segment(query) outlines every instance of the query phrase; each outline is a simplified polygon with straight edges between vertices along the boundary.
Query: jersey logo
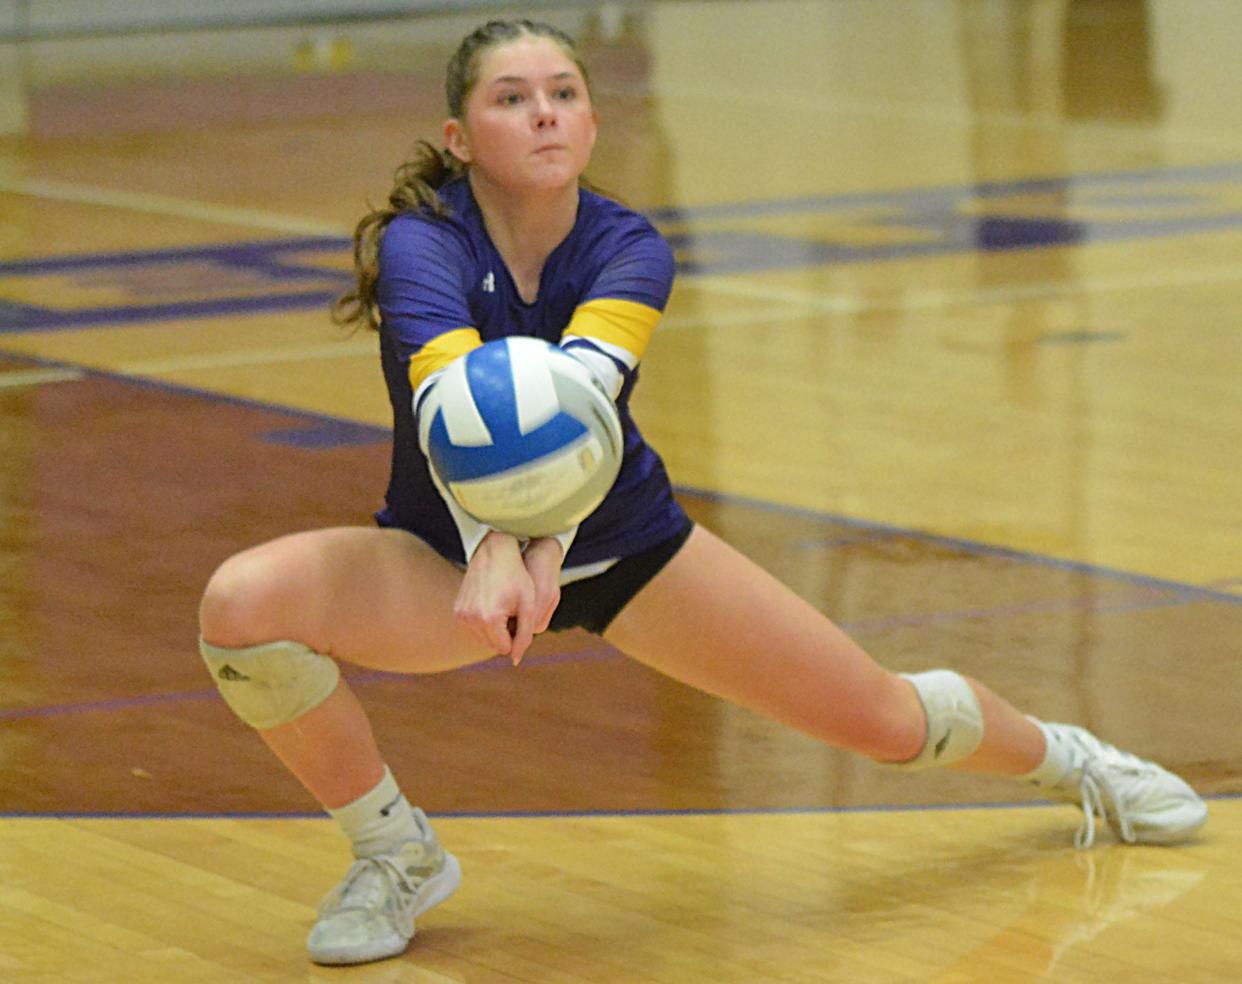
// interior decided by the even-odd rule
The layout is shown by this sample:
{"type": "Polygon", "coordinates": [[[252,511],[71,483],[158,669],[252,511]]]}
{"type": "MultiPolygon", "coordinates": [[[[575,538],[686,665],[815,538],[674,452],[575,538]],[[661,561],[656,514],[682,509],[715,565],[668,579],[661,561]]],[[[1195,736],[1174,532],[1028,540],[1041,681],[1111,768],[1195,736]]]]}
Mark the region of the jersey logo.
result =
{"type": "Polygon", "coordinates": [[[482,286],[483,291],[487,293],[494,293],[495,287],[495,282],[494,273],[489,271],[483,279],[482,286]]]}

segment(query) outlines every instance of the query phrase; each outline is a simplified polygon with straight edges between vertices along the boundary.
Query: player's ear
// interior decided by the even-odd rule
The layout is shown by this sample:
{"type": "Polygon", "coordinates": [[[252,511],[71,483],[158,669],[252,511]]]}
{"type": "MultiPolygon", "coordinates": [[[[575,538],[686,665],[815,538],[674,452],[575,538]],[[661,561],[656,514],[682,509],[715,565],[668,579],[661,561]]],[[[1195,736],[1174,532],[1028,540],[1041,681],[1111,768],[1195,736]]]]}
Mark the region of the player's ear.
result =
{"type": "Polygon", "coordinates": [[[445,121],[443,130],[446,148],[460,161],[467,164],[471,162],[469,143],[463,124],[455,118],[450,118],[445,121]]]}

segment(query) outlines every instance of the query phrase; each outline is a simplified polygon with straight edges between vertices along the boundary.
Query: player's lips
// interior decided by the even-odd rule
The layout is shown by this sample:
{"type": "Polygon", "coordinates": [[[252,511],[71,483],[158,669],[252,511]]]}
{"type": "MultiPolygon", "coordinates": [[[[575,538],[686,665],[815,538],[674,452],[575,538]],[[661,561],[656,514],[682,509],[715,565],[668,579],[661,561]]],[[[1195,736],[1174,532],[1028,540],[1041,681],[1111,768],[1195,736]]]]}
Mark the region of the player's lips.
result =
{"type": "Polygon", "coordinates": [[[556,151],[562,151],[567,149],[564,144],[546,144],[536,148],[534,153],[539,154],[556,151]]]}

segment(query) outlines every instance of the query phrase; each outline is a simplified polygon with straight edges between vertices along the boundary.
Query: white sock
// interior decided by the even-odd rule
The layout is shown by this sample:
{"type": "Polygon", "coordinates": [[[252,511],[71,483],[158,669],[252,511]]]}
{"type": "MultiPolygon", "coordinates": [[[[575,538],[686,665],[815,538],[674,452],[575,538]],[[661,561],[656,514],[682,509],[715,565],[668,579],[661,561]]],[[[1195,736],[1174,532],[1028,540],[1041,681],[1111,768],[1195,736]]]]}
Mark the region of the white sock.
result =
{"type": "Polygon", "coordinates": [[[1070,747],[1063,742],[1056,733],[1050,729],[1041,721],[1028,715],[1028,719],[1038,726],[1045,737],[1046,749],[1044,759],[1034,770],[1018,778],[1042,787],[1056,787],[1074,767],[1074,759],[1070,747]]]}
{"type": "Polygon", "coordinates": [[[422,838],[422,832],[414,818],[412,808],[398,787],[389,769],[386,765],[383,777],[377,786],[354,801],[342,807],[326,811],[339,823],[350,841],[356,858],[371,857],[385,853],[404,841],[422,838]]]}

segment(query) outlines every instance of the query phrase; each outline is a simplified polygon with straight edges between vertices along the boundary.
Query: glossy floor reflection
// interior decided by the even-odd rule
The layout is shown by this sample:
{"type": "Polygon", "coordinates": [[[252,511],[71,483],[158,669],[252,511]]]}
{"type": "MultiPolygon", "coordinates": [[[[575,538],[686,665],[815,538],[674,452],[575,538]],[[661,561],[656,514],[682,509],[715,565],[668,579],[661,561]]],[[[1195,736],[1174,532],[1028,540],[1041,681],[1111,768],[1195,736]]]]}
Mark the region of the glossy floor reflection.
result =
{"type": "MultiPolygon", "coordinates": [[[[543,639],[518,672],[498,662],[430,679],[353,674],[395,771],[467,864],[462,896],[428,916],[408,957],[349,974],[361,982],[1024,981],[1233,982],[1239,975],[1242,740],[1238,733],[1242,380],[1242,75],[1236,71],[1239,7],[1208,0],[914,0],[904,4],[719,0],[713,3],[565,4],[536,11],[581,38],[602,123],[591,179],[649,215],[675,247],[680,280],[644,363],[634,410],[695,515],[780,577],[896,670],[949,665],[978,676],[1036,715],[1073,721],[1175,768],[1212,799],[1210,824],[1185,848],[1072,852],[1073,809],[1024,806],[1030,792],[1009,783],[952,775],[895,775],[662,679],[581,632],[543,639]]],[[[350,228],[418,138],[440,133],[443,63],[479,13],[94,35],[59,30],[90,7],[29,3],[33,41],[0,44],[0,195],[0,981],[177,982],[328,980],[306,965],[302,942],[318,899],[340,874],[345,847],[308,798],[218,700],[194,651],[197,594],[217,562],[252,542],[310,526],[368,522],[385,482],[387,406],[371,337],[334,331],[324,304],[348,280],[350,228]]]]}
{"type": "MultiPolygon", "coordinates": [[[[5,793],[4,810],[47,812],[265,812],[313,809],[313,804],[217,697],[195,651],[197,597],[217,562],[239,549],[299,527],[369,521],[360,504],[376,501],[387,471],[387,444],[378,429],[119,378],[94,375],[1,392],[0,434],[12,465],[0,509],[10,537],[4,548],[6,655],[3,665],[6,766],[27,779],[5,793]]],[[[1122,746],[1160,758],[1208,792],[1235,791],[1242,744],[1222,728],[1242,673],[1228,658],[1242,629],[1242,605],[1210,591],[904,531],[685,490],[680,496],[695,519],[718,531],[828,614],[886,664],[908,671],[949,664],[984,679],[1034,714],[1083,722],[1122,746]],[[1166,700],[1195,699],[1199,713],[1190,719],[1152,717],[1148,681],[1159,670],[1167,647],[1193,645],[1199,659],[1160,688],[1166,700]]],[[[354,672],[394,766],[417,778],[420,801],[436,812],[585,811],[847,806],[1023,798],[1009,783],[961,777],[893,775],[655,675],[583,632],[545,637],[519,671],[502,660],[445,676],[421,678],[354,672]]],[[[0,372],[31,372],[31,365],[11,360],[0,372]]]]}
{"type": "Polygon", "coordinates": [[[64,981],[105,981],[113,968],[96,971],[123,947],[130,979],[197,982],[323,980],[346,973],[357,982],[542,981],[681,984],[848,981],[869,982],[1056,981],[1225,982],[1242,962],[1236,880],[1220,879],[1219,870],[1238,849],[1242,804],[1214,803],[1215,835],[1177,850],[1103,847],[1084,855],[1065,849],[1069,807],[828,814],[441,819],[436,826],[463,864],[466,880],[455,898],[421,918],[413,949],[400,960],[340,971],[303,967],[302,938],[324,886],[339,873],[341,845],[329,822],[318,820],[10,820],[0,827],[0,863],[6,874],[0,941],[22,943],[3,952],[13,973],[42,969],[64,981]],[[90,877],[40,879],[67,860],[90,877]]]}

